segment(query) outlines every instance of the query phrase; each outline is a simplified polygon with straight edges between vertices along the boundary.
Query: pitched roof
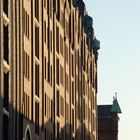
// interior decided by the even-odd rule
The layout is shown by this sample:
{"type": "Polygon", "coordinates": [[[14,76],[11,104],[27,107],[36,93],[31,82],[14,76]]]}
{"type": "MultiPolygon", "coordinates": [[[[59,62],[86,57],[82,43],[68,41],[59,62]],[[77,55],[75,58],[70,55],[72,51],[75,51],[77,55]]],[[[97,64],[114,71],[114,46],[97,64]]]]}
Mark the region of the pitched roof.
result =
{"type": "Polygon", "coordinates": [[[114,98],[113,103],[112,105],[98,105],[98,117],[101,118],[110,118],[112,113],[122,113],[120,107],[118,103],[117,98],[114,98]]]}

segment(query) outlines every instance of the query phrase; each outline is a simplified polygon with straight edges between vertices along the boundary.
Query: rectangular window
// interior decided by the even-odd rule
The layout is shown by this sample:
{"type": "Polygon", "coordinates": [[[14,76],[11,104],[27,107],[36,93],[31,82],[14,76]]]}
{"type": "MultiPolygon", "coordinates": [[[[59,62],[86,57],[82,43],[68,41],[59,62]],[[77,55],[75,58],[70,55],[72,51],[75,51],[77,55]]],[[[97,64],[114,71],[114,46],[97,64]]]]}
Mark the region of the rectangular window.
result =
{"type": "Polygon", "coordinates": [[[46,0],[44,0],[44,6],[46,9],[46,0]]]}
{"type": "Polygon", "coordinates": [[[8,30],[8,26],[3,26],[4,33],[3,37],[4,35],[4,42],[3,40],[4,46],[4,60],[8,62],[6,63],[9,63],[9,44],[7,43],[9,43],[8,30]]]}
{"type": "Polygon", "coordinates": [[[35,0],[34,3],[35,1],[35,16],[38,21],[39,21],[39,0],[35,0]]]}
{"type": "Polygon", "coordinates": [[[56,82],[59,86],[59,60],[60,59],[56,58],[56,82]]]}
{"type": "Polygon", "coordinates": [[[56,27],[56,50],[59,55],[59,27],[56,27]]]}
{"type": "Polygon", "coordinates": [[[58,121],[57,123],[57,140],[59,140],[59,129],[60,125],[58,121]]]}
{"type": "Polygon", "coordinates": [[[46,21],[44,19],[44,43],[46,43],[46,21]]]}
{"type": "Polygon", "coordinates": [[[56,98],[57,106],[57,115],[59,118],[59,91],[57,90],[56,98]]]}
{"type": "Polygon", "coordinates": [[[4,107],[8,112],[9,110],[9,73],[4,73],[4,107]]]}
{"type": "Polygon", "coordinates": [[[60,52],[63,57],[63,46],[64,48],[63,43],[63,39],[61,34],[60,37],[60,52]]]}
{"type": "Polygon", "coordinates": [[[35,64],[35,92],[38,97],[39,97],[39,65],[35,64]]]}
{"type": "Polygon", "coordinates": [[[46,91],[45,93],[45,117],[46,115],[46,91]]]}
{"type": "Polygon", "coordinates": [[[60,82],[62,86],[63,84],[63,68],[61,64],[60,65],[60,82]]]}
{"type": "Polygon", "coordinates": [[[71,63],[72,61],[71,66],[72,75],[74,78],[74,55],[72,53],[72,59],[71,63]]]}
{"type": "Polygon", "coordinates": [[[38,59],[39,59],[39,28],[35,26],[35,54],[38,59]]]}
{"type": "Polygon", "coordinates": [[[29,23],[29,15],[28,13],[28,18],[27,27],[28,25],[27,32],[27,37],[30,38],[30,31],[29,26],[30,28],[29,23]]]}
{"type": "Polygon", "coordinates": [[[36,102],[35,105],[35,132],[38,136],[39,134],[39,103],[36,102]]]}
{"type": "Polygon", "coordinates": [[[48,79],[47,79],[50,84],[50,62],[48,62],[48,68],[47,66],[48,70],[47,69],[48,72],[48,79]]]}
{"type": "Polygon", "coordinates": [[[8,123],[9,125],[9,120],[7,115],[4,114],[3,117],[3,140],[8,140],[8,125],[9,127],[8,123]]]}
{"type": "Polygon", "coordinates": [[[44,69],[45,73],[45,80],[46,78],[46,56],[45,59],[45,63],[44,61],[45,65],[44,63],[45,71],[44,69]]]}
{"type": "Polygon", "coordinates": [[[72,103],[74,106],[74,100],[75,96],[74,91],[74,81],[72,81],[72,91],[71,89],[72,95],[71,93],[72,97],[72,103]]]}
{"type": "Polygon", "coordinates": [[[3,0],[3,10],[8,17],[8,7],[9,3],[8,5],[8,0],[3,0]]]}

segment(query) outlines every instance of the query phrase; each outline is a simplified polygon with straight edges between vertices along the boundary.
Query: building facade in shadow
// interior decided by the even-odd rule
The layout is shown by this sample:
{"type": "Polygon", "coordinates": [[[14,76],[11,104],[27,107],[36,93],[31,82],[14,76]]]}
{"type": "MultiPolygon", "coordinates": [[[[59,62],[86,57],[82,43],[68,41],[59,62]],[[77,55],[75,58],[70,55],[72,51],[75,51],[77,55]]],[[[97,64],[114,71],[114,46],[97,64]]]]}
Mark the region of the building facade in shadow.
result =
{"type": "Polygon", "coordinates": [[[82,0],[0,0],[0,140],[56,140],[54,139],[63,140],[97,140],[97,69],[98,50],[100,47],[100,42],[95,38],[93,26],[93,19],[87,14],[85,5],[82,0]]]}

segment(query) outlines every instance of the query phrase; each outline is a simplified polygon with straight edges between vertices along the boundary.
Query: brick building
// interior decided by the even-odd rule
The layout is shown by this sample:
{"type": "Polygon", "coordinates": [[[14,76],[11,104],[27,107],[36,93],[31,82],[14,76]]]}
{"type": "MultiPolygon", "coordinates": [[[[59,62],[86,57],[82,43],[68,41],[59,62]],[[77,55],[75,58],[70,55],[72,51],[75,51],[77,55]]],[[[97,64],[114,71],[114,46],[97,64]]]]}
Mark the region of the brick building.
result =
{"type": "Polygon", "coordinates": [[[96,101],[97,95],[97,63],[98,53],[97,51],[100,47],[100,42],[94,37],[93,20],[86,12],[86,8],[84,2],[80,0],[5,0],[0,0],[0,88],[0,140],[53,140],[57,139],[68,140],[82,140],[86,139],[97,140],[97,105],[96,101]]]}
{"type": "Polygon", "coordinates": [[[116,97],[115,97],[113,101],[113,104],[111,105],[98,105],[98,140],[118,140],[118,124],[119,118],[118,113],[122,113],[116,97]]]}

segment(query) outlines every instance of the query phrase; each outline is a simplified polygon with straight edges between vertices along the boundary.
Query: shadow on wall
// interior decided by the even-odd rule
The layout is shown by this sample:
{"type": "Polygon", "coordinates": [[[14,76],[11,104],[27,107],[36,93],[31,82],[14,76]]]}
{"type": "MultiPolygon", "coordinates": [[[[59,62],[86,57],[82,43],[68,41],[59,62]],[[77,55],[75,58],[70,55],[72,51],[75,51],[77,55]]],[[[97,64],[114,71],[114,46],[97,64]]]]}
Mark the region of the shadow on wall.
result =
{"type": "Polygon", "coordinates": [[[57,122],[54,129],[54,121],[53,123],[51,119],[44,124],[44,126],[39,127],[36,131],[37,127],[34,122],[33,122],[29,120],[21,114],[18,113],[13,107],[9,105],[9,114],[3,107],[2,108],[3,100],[0,96],[0,139],[3,140],[13,140],[17,139],[22,140],[56,140],[54,139],[61,140],[80,140],[85,139],[90,140],[90,139],[94,140],[94,136],[90,134],[90,133],[84,126],[84,125],[75,130],[75,135],[69,130],[73,130],[74,129],[73,125],[72,125],[68,123],[63,127],[60,128],[60,124],[58,123],[57,122]],[[55,130],[55,134],[54,136],[54,132],[55,130]]]}

